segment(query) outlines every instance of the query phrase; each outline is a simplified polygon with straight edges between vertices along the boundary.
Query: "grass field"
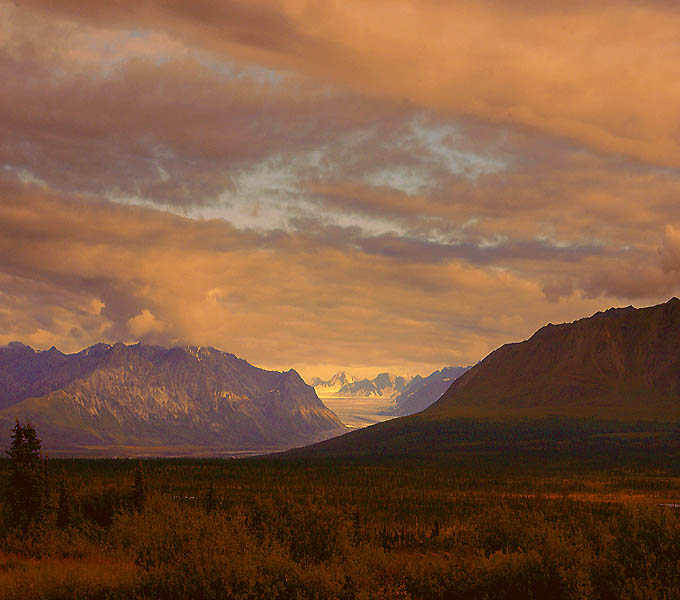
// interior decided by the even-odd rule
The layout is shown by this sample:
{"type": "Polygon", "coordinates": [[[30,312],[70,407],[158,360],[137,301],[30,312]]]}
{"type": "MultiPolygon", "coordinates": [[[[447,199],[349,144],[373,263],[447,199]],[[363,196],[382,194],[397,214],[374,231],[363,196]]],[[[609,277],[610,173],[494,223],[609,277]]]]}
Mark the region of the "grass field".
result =
{"type": "MultiPolygon", "coordinates": [[[[485,452],[440,458],[285,460],[271,458],[242,460],[159,459],[143,461],[148,493],[143,511],[132,510],[130,495],[136,460],[51,460],[51,506],[56,507],[56,480],[66,478],[73,523],[63,530],[56,526],[54,511],[30,532],[18,533],[5,520],[0,549],[0,594],[2,598],[625,598],[678,598],[680,593],[680,510],[669,505],[680,503],[680,465],[673,456],[645,465],[629,463],[624,458],[587,463],[567,455],[548,468],[536,451],[510,457],[503,453],[485,452]],[[207,501],[212,485],[214,505],[207,501]]],[[[0,460],[3,480],[9,464],[0,460]]]]}

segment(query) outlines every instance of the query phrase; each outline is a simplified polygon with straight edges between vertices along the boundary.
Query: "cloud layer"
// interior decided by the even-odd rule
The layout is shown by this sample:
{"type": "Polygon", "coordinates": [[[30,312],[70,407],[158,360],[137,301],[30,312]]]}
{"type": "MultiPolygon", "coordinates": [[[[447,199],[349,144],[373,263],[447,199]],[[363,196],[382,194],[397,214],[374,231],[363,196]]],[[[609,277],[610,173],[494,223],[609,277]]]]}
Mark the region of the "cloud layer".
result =
{"type": "Polygon", "coordinates": [[[0,344],[14,339],[72,351],[99,340],[210,344],[241,355],[255,363],[323,375],[339,366],[419,372],[475,361],[501,343],[528,336],[542,323],[573,319],[614,304],[644,304],[667,299],[680,285],[680,88],[677,82],[679,10],[667,2],[565,3],[300,1],[82,2],[28,0],[19,4],[0,2],[0,198],[0,344]]]}
{"type": "Polygon", "coordinates": [[[96,0],[84,4],[70,0],[29,0],[25,3],[49,14],[62,15],[103,28],[144,29],[164,32],[188,45],[201,47],[220,55],[299,72],[379,98],[410,102],[430,109],[530,127],[611,151],[679,167],[680,149],[677,109],[680,93],[676,72],[680,51],[676,43],[680,14],[676,3],[660,0],[587,3],[580,0],[565,2],[489,2],[422,0],[331,1],[283,0],[228,1],[200,0],[191,3],[129,0],[113,3],[96,0]]]}

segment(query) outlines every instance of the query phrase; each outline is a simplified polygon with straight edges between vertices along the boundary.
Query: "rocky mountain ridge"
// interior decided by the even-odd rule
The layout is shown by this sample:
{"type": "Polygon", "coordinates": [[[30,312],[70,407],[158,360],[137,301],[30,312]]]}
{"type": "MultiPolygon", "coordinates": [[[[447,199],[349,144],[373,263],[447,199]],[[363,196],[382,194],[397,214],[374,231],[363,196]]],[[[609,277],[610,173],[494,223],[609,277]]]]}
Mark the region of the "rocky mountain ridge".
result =
{"type": "Polygon", "coordinates": [[[295,371],[277,372],[260,369],[231,354],[208,347],[181,347],[167,348],[143,344],[97,344],[75,354],[63,354],[55,348],[41,352],[19,343],[12,343],[0,349],[0,424],[10,426],[15,417],[34,422],[44,439],[46,447],[61,449],[88,446],[106,447],[127,445],[161,447],[184,446],[239,449],[276,448],[301,445],[343,433],[346,429],[295,371]]]}
{"type": "Polygon", "coordinates": [[[497,413],[604,415],[646,418],[674,414],[680,410],[680,300],[673,298],[666,303],[646,308],[613,308],[573,322],[557,325],[549,324],[541,328],[525,341],[501,346],[456,380],[441,398],[425,412],[431,415],[464,416],[497,413]]]}
{"type": "Polygon", "coordinates": [[[638,457],[645,456],[653,442],[676,453],[680,430],[680,300],[673,298],[664,304],[638,309],[631,307],[610,309],[570,323],[545,325],[527,340],[503,345],[455,380],[439,400],[420,413],[383,422],[295,452],[294,456],[431,456],[463,452],[525,452],[562,454],[568,451],[585,459],[594,458],[593,453],[602,452],[615,454],[625,449],[638,457]]]}
{"type": "Polygon", "coordinates": [[[436,371],[425,377],[418,375],[411,379],[402,391],[392,399],[392,405],[381,413],[388,416],[407,416],[422,411],[438,400],[454,381],[471,367],[449,366],[436,371]]]}
{"type": "Polygon", "coordinates": [[[379,374],[373,379],[364,378],[360,379],[356,377],[347,375],[346,371],[339,371],[326,381],[316,377],[310,380],[310,384],[314,387],[320,397],[346,397],[379,398],[391,399],[403,391],[412,378],[385,372],[379,374]]]}
{"type": "Polygon", "coordinates": [[[316,389],[318,395],[325,394],[329,395],[336,394],[344,387],[359,380],[356,377],[347,375],[346,371],[340,370],[333,375],[327,380],[323,380],[319,377],[315,377],[310,380],[309,384],[316,389]]]}

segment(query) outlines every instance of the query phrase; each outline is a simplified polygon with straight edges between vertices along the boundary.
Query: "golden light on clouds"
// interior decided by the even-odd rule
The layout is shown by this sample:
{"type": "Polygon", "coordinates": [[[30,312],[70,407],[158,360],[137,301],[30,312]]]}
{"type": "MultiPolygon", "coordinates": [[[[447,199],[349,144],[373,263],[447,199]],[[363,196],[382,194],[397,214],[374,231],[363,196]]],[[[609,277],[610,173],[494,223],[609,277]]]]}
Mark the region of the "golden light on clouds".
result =
{"type": "Polygon", "coordinates": [[[476,361],[499,344],[526,337],[544,322],[570,320],[612,305],[661,301],[676,292],[680,278],[680,84],[678,79],[680,12],[671,2],[572,2],[306,1],[86,2],[0,2],[0,76],[5,83],[0,108],[0,344],[16,339],[39,346],[75,350],[97,341],[210,344],[262,365],[324,375],[336,367],[417,372],[476,361]]]}

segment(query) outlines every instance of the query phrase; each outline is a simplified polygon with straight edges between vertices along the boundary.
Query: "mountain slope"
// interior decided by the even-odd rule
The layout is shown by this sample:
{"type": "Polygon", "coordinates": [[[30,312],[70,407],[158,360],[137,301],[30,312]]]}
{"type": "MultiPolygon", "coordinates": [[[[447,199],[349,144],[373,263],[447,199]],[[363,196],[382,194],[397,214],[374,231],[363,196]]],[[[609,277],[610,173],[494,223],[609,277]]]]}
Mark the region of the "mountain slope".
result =
{"type": "Polygon", "coordinates": [[[544,326],[525,342],[503,345],[455,381],[439,401],[425,411],[430,416],[471,416],[555,414],[625,418],[663,418],[680,414],[680,300],[673,298],[667,303],[643,309],[627,308],[611,309],[571,323],[544,326]]]}
{"type": "Polygon", "coordinates": [[[420,412],[438,400],[449,387],[454,380],[467,371],[471,367],[446,367],[440,370],[435,371],[426,377],[417,376],[413,378],[397,396],[393,398],[393,405],[380,414],[395,416],[406,416],[420,412]]]}
{"type": "Polygon", "coordinates": [[[294,370],[283,373],[259,369],[233,355],[210,348],[183,347],[167,348],[137,344],[132,346],[99,344],[74,355],[65,355],[54,349],[37,353],[29,347],[14,343],[0,350],[0,421],[0,426],[10,426],[15,417],[29,419],[36,425],[48,448],[60,449],[91,445],[98,446],[186,446],[232,449],[251,449],[300,445],[340,434],[347,430],[294,370]]]}
{"type": "Polygon", "coordinates": [[[680,437],[680,301],[674,297],[667,303],[643,309],[611,309],[571,323],[544,326],[526,341],[502,346],[457,379],[438,401],[421,413],[378,424],[302,450],[295,456],[402,455],[431,455],[441,453],[481,451],[485,449],[513,451],[523,444],[540,453],[551,449],[617,452],[624,447],[638,445],[641,453],[645,453],[647,435],[670,440],[675,449],[680,437]]]}

